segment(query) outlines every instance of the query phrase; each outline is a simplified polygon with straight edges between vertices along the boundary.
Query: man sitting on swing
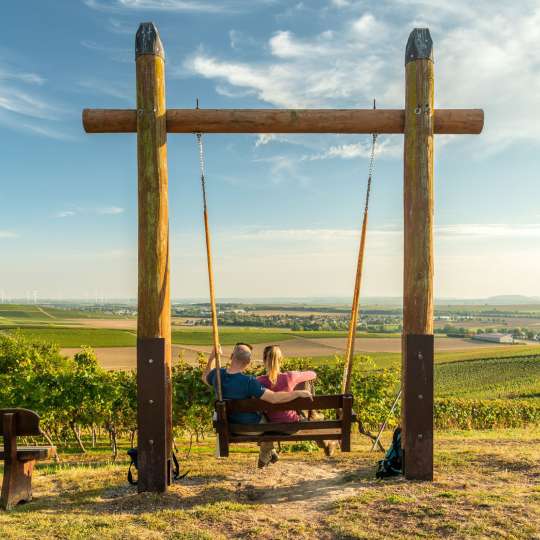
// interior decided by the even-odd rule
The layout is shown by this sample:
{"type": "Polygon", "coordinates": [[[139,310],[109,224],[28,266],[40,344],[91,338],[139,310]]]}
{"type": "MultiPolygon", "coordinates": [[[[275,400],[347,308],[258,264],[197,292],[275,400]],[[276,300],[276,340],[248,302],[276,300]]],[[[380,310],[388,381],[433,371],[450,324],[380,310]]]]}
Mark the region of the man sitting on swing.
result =
{"type": "MultiPolygon", "coordinates": [[[[252,345],[237,342],[231,354],[231,365],[227,368],[222,367],[220,371],[222,392],[223,398],[236,400],[253,398],[257,398],[270,403],[285,403],[300,398],[312,398],[311,392],[305,390],[283,391],[276,392],[264,387],[255,377],[243,373],[250,364],[252,356],[252,345]]],[[[258,467],[262,468],[271,463],[275,463],[278,459],[277,453],[275,452],[273,442],[261,442],[258,463],[258,467]]],[[[242,424],[253,424],[265,422],[264,416],[257,412],[234,412],[229,418],[229,423],[242,424]]],[[[215,388],[216,382],[216,369],[212,367],[216,356],[215,349],[209,357],[206,367],[202,374],[202,379],[205,384],[215,388]]],[[[262,432],[253,433],[253,435],[263,433],[262,432]]]]}

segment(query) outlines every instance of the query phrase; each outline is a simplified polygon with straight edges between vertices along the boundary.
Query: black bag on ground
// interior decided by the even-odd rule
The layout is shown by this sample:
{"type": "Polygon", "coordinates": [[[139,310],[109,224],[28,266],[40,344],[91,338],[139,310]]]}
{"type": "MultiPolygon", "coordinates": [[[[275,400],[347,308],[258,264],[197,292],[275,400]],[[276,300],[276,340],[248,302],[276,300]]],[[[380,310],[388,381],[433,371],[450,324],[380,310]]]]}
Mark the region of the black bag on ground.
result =
{"type": "Polygon", "coordinates": [[[381,479],[396,476],[403,474],[403,451],[401,445],[401,428],[397,427],[394,431],[391,445],[386,454],[384,459],[379,461],[377,467],[376,478],[381,479]]]}
{"type": "MultiPolygon", "coordinates": [[[[133,479],[132,467],[138,470],[138,452],[137,448],[130,448],[127,453],[131,459],[127,475],[128,482],[132,485],[137,485],[138,481],[133,479]]],[[[185,478],[190,471],[186,471],[184,474],[180,474],[180,466],[176,455],[173,450],[172,454],[173,466],[173,481],[176,481],[185,478]]]]}

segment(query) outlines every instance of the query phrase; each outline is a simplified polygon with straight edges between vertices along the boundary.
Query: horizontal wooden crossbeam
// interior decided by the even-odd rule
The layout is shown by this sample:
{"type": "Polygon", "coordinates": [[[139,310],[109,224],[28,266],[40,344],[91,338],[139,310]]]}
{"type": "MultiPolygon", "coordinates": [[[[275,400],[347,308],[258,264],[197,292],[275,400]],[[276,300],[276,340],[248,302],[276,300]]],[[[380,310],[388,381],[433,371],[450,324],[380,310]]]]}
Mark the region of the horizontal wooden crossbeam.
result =
{"type": "MultiPolygon", "coordinates": [[[[167,133],[328,133],[343,134],[382,133],[389,134],[404,133],[405,123],[405,112],[401,109],[370,109],[364,110],[352,109],[169,109],[166,113],[167,133]]],[[[86,133],[129,133],[137,131],[137,111],[132,109],[84,109],[83,114],[83,125],[86,133]]],[[[434,132],[440,134],[478,134],[483,130],[484,114],[482,109],[435,109],[434,114],[434,132]]],[[[145,114],[145,110],[138,113],[145,114]]]]}

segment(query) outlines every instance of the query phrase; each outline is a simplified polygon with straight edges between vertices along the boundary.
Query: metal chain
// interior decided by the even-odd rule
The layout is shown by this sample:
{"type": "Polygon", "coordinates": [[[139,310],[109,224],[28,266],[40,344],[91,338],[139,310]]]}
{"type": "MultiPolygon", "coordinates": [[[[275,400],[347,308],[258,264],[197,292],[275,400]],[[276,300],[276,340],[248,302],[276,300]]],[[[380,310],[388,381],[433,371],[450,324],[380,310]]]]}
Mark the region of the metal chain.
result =
{"type": "Polygon", "coordinates": [[[204,209],[206,209],[207,205],[206,193],[205,172],[204,147],[203,148],[202,133],[197,133],[196,135],[199,152],[200,173],[201,183],[203,198],[204,209]]]}
{"type": "Polygon", "coordinates": [[[365,203],[364,214],[367,214],[368,211],[370,194],[371,190],[372,178],[374,170],[374,166],[375,162],[374,162],[376,150],[376,142],[378,134],[374,133],[372,135],[372,142],[370,155],[370,159],[368,169],[368,178],[365,203]]]}

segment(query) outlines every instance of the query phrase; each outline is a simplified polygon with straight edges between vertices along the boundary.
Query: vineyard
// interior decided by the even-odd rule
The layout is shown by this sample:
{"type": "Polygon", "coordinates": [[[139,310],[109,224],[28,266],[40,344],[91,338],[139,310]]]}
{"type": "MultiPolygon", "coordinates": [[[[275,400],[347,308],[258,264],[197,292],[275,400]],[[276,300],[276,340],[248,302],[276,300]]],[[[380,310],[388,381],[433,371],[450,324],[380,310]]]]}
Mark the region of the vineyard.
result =
{"type": "MultiPolygon", "coordinates": [[[[16,405],[36,410],[41,416],[45,435],[51,443],[65,448],[74,444],[81,451],[104,435],[110,443],[114,457],[118,452],[118,440],[122,438],[134,441],[136,429],[136,385],[134,372],[108,371],[99,366],[92,349],[85,349],[71,358],[63,357],[55,345],[27,340],[24,336],[18,334],[11,336],[0,336],[0,408],[16,405]]],[[[540,403],[537,398],[540,363],[536,357],[531,358],[464,362],[436,366],[437,399],[435,409],[435,424],[437,428],[486,429],[496,427],[521,427],[540,423],[540,403]],[[516,399],[494,400],[485,397],[511,397],[516,399]]],[[[173,368],[173,418],[176,435],[198,440],[211,432],[213,394],[200,381],[201,368],[181,361],[173,368]]],[[[399,384],[399,372],[396,368],[378,369],[370,358],[362,356],[357,359],[353,373],[352,384],[356,412],[366,431],[375,431],[390,408],[399,384]]],[[[336,358],[334,362],[317,365],[317,393],[338,393],[341,382],[341,358],[336,358]]],[[[295,359],[288,362],[287,369],[307,369],[314,366],[309,359],[295,359]]],[[[397,409],[388,427],[395,425],[400,414],[397,409]]]]}

